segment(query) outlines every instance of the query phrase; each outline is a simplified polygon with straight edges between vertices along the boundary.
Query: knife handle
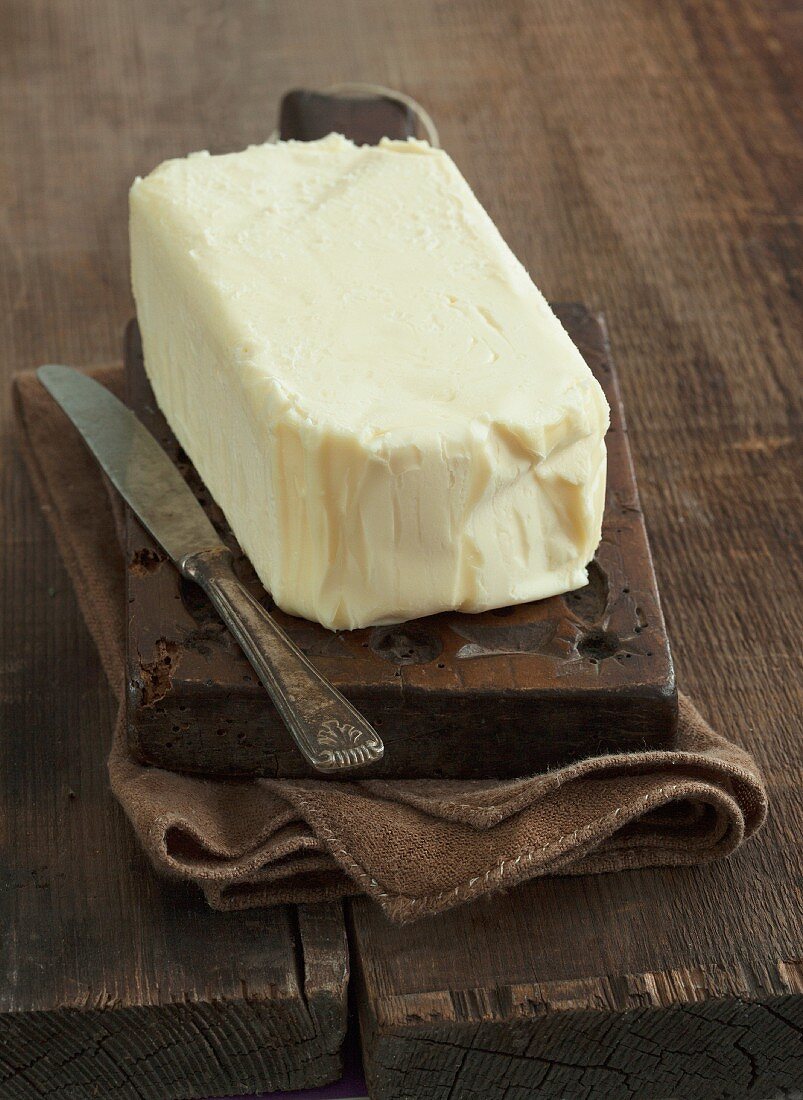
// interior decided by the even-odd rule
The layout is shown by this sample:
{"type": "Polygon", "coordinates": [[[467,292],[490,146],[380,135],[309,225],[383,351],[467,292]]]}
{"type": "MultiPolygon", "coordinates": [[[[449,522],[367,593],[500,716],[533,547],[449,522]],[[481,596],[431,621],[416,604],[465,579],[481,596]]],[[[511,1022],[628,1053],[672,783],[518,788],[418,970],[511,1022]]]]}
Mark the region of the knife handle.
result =
{"type": "Polygon", "coordinates": [[[384,747],[379,735],[367,721],[318,671],[262,606],[248,591],[234,573],[232,555],[225,546],[188,555],[181,563],[182,572],[201,586],[240,645],[308,763],[319,772],[332,773],[371,764],[383,757],[384,747]]]}

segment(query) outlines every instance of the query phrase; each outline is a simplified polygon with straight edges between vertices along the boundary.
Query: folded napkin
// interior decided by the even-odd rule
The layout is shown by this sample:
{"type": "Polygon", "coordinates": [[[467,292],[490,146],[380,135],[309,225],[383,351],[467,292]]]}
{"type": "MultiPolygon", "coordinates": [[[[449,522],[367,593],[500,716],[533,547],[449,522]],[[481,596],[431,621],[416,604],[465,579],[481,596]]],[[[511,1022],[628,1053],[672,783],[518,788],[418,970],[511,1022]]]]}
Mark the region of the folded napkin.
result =
{"type": "MultiPolygon", "coordinates": [[[[112,687],[121,704],[108,762],[111,787],[157,871],[198,885],[214,908],[231,909],[316,900],[363,893],[375,899],[393,920],[408,921],[540,875],[603,872],[648,866],[703,863],[729,854],[759,828],[766,815],[766,791],[755,763],[745,751],[712,731],[688,699],[681,697],[677,749],[590,758],[544,774],[503,781],[347,781],[248,779],[210,780],[141,765],[129,755],[123,731],[124,659],[124,564],[118,534],[123,509],[74,429],[32,373],[16,377],[14,385],[20,445],[39,499],[54,533],[112,687]]],[[[93,376],[119,395],[124,385],[121,367],[96,369],[93,376]]]]}

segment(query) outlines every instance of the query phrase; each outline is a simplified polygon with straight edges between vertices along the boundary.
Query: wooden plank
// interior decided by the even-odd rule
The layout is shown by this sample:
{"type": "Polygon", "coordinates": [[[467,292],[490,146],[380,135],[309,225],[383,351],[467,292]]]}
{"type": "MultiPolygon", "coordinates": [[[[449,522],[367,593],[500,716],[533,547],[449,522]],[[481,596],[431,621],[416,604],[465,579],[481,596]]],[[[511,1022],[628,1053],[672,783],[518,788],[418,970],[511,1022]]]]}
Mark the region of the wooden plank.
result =
{"type": "MultiPolygon", "coordinates": [[[[768,9],[745,3],[676,5],[568,5],[506,11],[519,43],[505,42],[512,100],[504,108],[501,89],[480,111],[480,89],[463,106],[465,153],[481,166],[473,180],[515,242],[552,290],[588,286],[608,304],[660,586],[681,680],[718,727],[751,748],[765,770],[772,805],[768,827],[726,864],[691,870],[638,871],[611,876],[551,879],[411,927],[392,927],[362,901],[351,907],[352,953],[359,970],[361,1020],[374,1097],[593,1098],[762,1098],[799,1089],[803,1076],[803,851],[803,786],[799,764],[801,591],[795,560],[801,533],[798,306],[791,260],[800,229],[793,200],[794,87],[786,38],[775,34],[768,9]]],[[[490,31],[486,13],[475,10],[474,32],[490,31]]]]}
{"type": "Polygon", "coordinates": [[[519,983],[513,986],[482,986],[371,1002],[363,1017],[363,1039],[370,1094],[376,1100],[392,1097],[460,1097],[468,1100],[498,1097],[581,1097],[618,1099],[632,1096],[692,1100],[800,1095],[794,1091],[779,1093],[778,1088],[794,1090],[801,1083],[800,1027],[803,986],[800,965],[774,973],[768,986],[761,977],[732,970],[724,982],[715,971],[681,969],[602,978],[519,983]]]}
{"type": "MultiPolygon", "coordinates": [[[[125,354],[130,405],[180,467],[233,553],[242,579],[328,679],[380,729],[387,752],[364,773],[383,778],[512,776],[544,770],[587,754],[669,746],[676,726],[677,696],[671,656],[634,475],[618,383],[601,323],[580,305],[555,307],[605,392],[613,413],[608,438],[608,480],[602,541],[589,572],[590,584],[578,592],[478,615],[443,614],[393,626],[333,633],[276,609],[159,411],[143,368],[142,350],[136,325],[128,327],[125,354]]],[[[211,774],[312,775],[245,658],[201,591],[185,581],[129,509],[126,522],[127,684],[127,731],[131,750],[141,761],[177,770],[211,774]]],[[[283,138],[315,137],[335,124],[353,139],[377,142],[382,135],[405,136],[410,130],[409,116],[387,100],[339,101],[313,93],[294,92],[284,99],[280,113],[283,138]]]]}
{"type": "Polygon", "coordinates": [[[777,429],[766,427],[747,439],[728,430],[724,453],[719,438],[681,448],[659,435],[657,464],[664,474],[669,503],[650,525],[662,560],[675,570],[676,615],[689,653],[705,655],[689,665],[687,679],[711,716],[733,736],[750,738],[765,770],[771,806],[770,822],[759,836],[728,862],[695,869],[648,870],[595,877],[547,879],[411,927],[393,927],[362,900],[351,907],[352,951],[359,973],[361,1017],[371,1093],[380,1100],[399,1097],[607,1097],[764,1098],[803,1082],[803,850],[803,783],[798,763],[800,582],[788,569],[788,546],[801,535],[793,449],[773,445],[777,429]],[[717,608],[718,626],[734,615],[741,625],[728,631],[728,650],[713,647],[706,608],[717,608]],[[718,581],[737,561],[745,571],[726,603],[718,581]],[[775,603],[795,628],[765,630],[775,603]]]}
{"type": "MultiPolygon", "coordinates": [[[[0,1098],[14,1100],[41,1097],[185,1098],[305,1087],[337,1077],[344,1024],[347,953],[341,913],[337,906],[232,914],[213,914],[193,891],[156,880],[107,788],[105,757],[114,716],[113,703],[54,545],[19,462],[11,454],[6,384],[0,387],[3,421],[0,510],[0,690],[2,845],[0,856],[0,1098]]],[[[0,88],[6,121],[0,139],[9,173],[6,210],[14,211],[0,272],[3,307],[0,366],[3,376],[50,358],[85,362],[118,355],[121,305],[131,315],[126,269],[125,185],[152,155],[138,143],[137,107],[122,90],[119,47],[132,48],[136,23],[124,7],[92,12],[72,3],[58,12],[43,5],[12,5],[4,12],[0,88]],[[92,138],[108,109],[120,120],[108,145],[92,138]],[[121,278],[111,290],[103,256],[117,253],[121,278]],[[111,49],[102,43],[112,24],[111,49]]]]}
{"type": "MultiPolygon", "coordinates": [[[[213,913],[194,890],[156,879],[107,788],[105,761],[114,709],[60,562],[53,560],[50,536],[41,517],[30,509],[26,524],[14,533],[14,563],[5,558],[4,638],[14,639],[17,661],[4,663],[3,765],[0,775],[0,804],[5,825],[0,882],[0,918],[4,930],[0,972],[0,1097],[21,1100],[34,1096],[75,1097],[106,1095],[160,1099],[225,1095],[319,1084],[338,1076],[345,1021],[347,950],[340,906],[331,905],[229,914],[213,913]],[[36,568],[34,585],[10,585],[24,560],[36,568]]],[[[20,503],[27,501],[27,486],[21,476],[14,479],[20,503]]]]}

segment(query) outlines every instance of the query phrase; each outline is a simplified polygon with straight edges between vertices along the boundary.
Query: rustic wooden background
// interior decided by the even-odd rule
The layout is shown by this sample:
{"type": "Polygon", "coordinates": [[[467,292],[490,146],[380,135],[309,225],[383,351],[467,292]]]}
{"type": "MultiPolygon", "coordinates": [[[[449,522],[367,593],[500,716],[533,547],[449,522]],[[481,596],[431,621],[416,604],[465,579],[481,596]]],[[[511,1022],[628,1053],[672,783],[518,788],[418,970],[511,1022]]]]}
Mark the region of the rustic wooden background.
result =
{"type": "MultiPolygon", "coordinates": [[[[377,1096],[767,1096],[771,1088],[800,1086],[800,1019],[788,994],[803,991],[801,856],[803,773],[799,756],[801,612],[799,555],[800,231],[799,46],[803,15],[795,0],[404,0],[241,0],[231,3],[106,0],[5,0],[0,6],[0,242],[0,369],[4,375],[50,360],[84,364],[118,357],[123,326],[132,312],[127,269],[126,193],[130,180],[167,157],[203,147],[222,152],[267,137],[283,90],[347,80],[381,81],[416,95],[436,117],[443,141],[522,260],[551,300],[580,300],[606,314],[622,382],[641,489],[680,680],[719,727],[752,749],[766,770],[773,802],[770,822],[758,839],[726,865],[692,871],[545,882],[441,920],[398,931],[362,902],[350,908],[348,931],[372,1078],[377,1096]],[[625,1027],[604,1015],[639,1008],[625,1027]]],[[[8,765],[41,766],[41,747],[51,744],[67,789],[88,790],[104,817],[97,836],[132,863],[123,824],[104,801],[94,763],[113,714],[109,694],[51,539],[9,441],[9,390],[3,385],[0,671],[6,816],[16,860],[37,827],[61,851],[88,839],[59,833],[57,810],[26,800],[25,776],[8,765]],[[39,745],[26,756],[8,746],[39,745]]],[[[44,893],[46,853],[32,851],[15,888],[44,893]]],[[[67,945],[81,944],[81,926],[70,917],[67,945]]],[[[139,940],[129,980],[144,972],[139,940]]]]}

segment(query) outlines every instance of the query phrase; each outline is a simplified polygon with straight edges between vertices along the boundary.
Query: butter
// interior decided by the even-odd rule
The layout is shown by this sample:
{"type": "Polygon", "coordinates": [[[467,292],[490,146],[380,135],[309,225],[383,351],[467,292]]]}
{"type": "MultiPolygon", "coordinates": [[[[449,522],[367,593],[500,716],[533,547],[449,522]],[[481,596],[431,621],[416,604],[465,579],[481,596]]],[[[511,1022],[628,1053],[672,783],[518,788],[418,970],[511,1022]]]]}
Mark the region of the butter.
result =
{"type": "Polygon", "coordinates": [[[608,408],[602,391],[565,331],[446,153],[413,140],[360,148],[334,133],[320,142],[267,144],[220,157],[202,153],[166,162],[130,189],[132,278],[148,373],[159,405],[279,608],[336,629],[394,622],[451,609],[472,613],[580,588],[600,537],[605,481],[608,408]]]}

